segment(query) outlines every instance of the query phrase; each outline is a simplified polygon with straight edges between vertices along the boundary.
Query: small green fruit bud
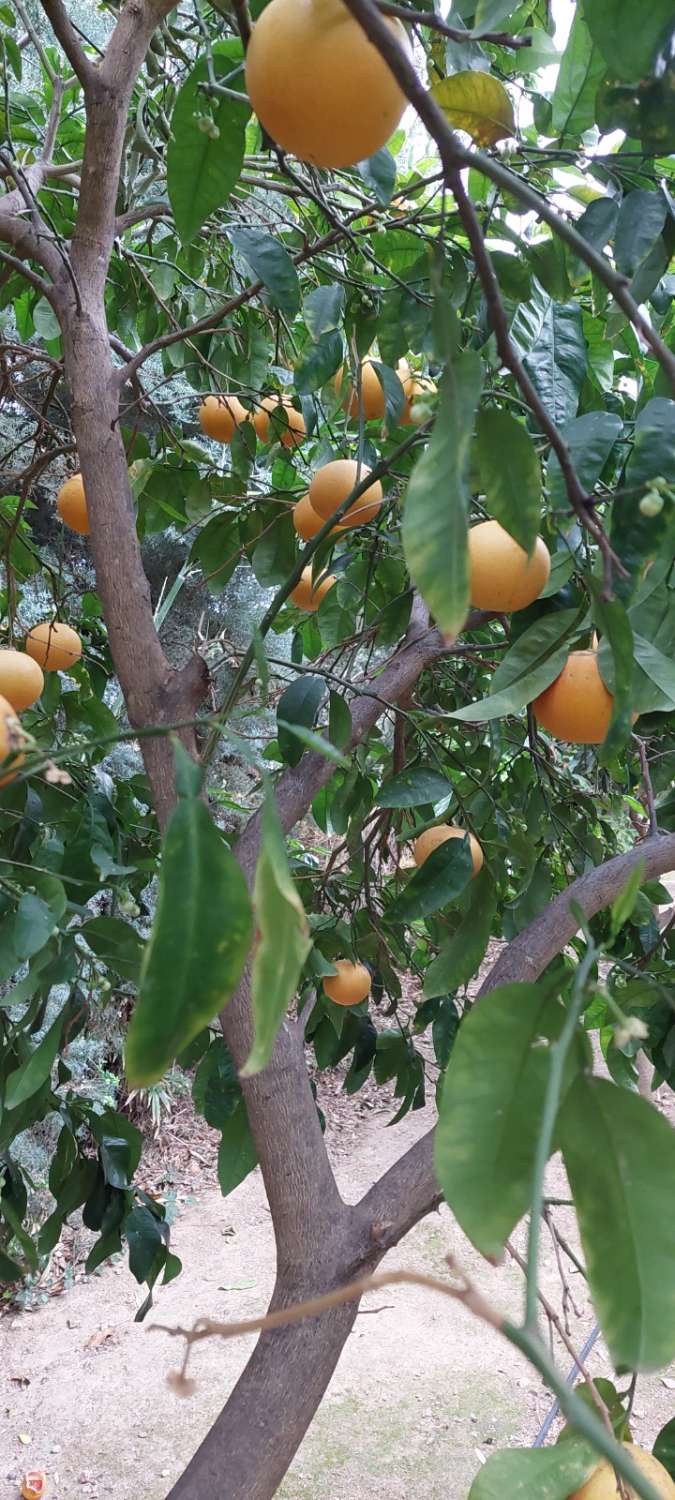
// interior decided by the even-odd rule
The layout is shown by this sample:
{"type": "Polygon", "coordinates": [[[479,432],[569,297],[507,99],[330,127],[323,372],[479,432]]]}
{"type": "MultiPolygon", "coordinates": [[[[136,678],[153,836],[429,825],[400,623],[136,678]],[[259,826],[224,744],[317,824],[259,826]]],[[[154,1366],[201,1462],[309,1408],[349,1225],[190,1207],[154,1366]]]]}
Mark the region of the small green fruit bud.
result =
{"type": "Polygon", "coordinates": [[[664,505],[664,500],[662,495],[651,489],[647,494],[644,495],[639,504],[639,509],[641,514],[646,517],[651,518],[658,516],[662,510],[664,505]]]}

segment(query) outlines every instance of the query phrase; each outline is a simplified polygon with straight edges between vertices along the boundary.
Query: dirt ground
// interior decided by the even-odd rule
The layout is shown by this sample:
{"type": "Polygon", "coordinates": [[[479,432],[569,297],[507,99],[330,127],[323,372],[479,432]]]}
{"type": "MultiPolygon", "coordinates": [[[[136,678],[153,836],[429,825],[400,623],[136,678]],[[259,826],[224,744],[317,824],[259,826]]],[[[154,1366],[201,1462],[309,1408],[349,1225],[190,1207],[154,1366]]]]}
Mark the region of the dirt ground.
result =
{"type": "MultiPolygon", "coordinates": [[[[173,1245],[185,1264],[183,1275],[161,1292],[145,1324],[132,1321],[142,1296],[121,1260],[34,1309],[11,1315],[0,1323],[0,1500],[15,1500],[22,1471],[33,1466],[48,1470],[50,1500],[113,1496],[118,1500],[162,1500],[222,1406],[251,1348],[253,1340],[199,1345],[194,1358],[195,1396],[185,1401],[174,1395],[165,1378],[178,1362],[178,1344],[152,1327],[153,1321],[188,1325],[200,1314],[227,1320],[253,1316],[265,1309],[273,1279],[274,1251],[270,1219],[258,1171],[225,1201],[212,1185],[213,1143],[188,1122],[181,1167],[176,1176],[173,1245]]],[[[456,1305],[430,1292],[396,1286],[368,1297],[320,1411],[278,1495],[287,1500],[464,1500],[474,1473],[496,1446],[512,1442],[531,1444],[551,1403],[547,1392],[515,1350],[456,1305]]],[[[348,1097],[334,1090],[327,1104],[329,1146],[344,1196],[355,1202],[379,1173],[431,1123],[430,1107],[389,1130],[381,1095],[348,1097]]],[[[384,1264],[444,1273],[444,1255],[450,1251],[496,1305],[515,1315],[522,1297],[522,1274],[511,1260],[495,1270],[473,1252],[445,1207],[417,1227],[384,1264]]],[[[636,1440],[648,1443],[675,1409],[675,1372],[639,1382],[634,1425],[636,1440]]],[[[580,1275],[571,1273],[570,1329],[578,1349],[594,1322],[580,1275]]],[[[544,1239],[542,1287],[559,1307],[561,1285],[552,1243],[544,1239]]],[[[612,1374],[601,1345],[597,1344],[589,1363],[594,1374],[612,1374]]],[[[563,1172],[554,1163],[549,1190],[564,1196],[563,1172]]],[[[563,1208],[558,1219],[562,1232],[572,1231],[563,1208]]],[[[562,1369],[569,1369],[569,1354],[560,1351],[562,1369]]],[[[523,1227],[513,1238],[524,1249],[523,1227]]]]}

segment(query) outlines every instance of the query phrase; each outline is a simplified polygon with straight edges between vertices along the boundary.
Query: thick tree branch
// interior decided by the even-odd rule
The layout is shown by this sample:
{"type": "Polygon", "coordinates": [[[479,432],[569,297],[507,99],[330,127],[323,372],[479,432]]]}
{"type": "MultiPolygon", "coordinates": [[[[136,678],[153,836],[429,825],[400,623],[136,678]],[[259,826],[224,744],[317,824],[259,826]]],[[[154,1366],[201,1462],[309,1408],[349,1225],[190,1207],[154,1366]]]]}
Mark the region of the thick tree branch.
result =
{"type": "MultiPolygon", "coordinates": [[[[578,905],[589,919],[612,903],[638,865],[644,863],[644,880],[653,879],[675,869],[675,834],[650,838],[581,876],[557,897],[542,914],[503,949],[479,991],[479,999],[497,987],[511,982],[536,980],[556,955],[562,951],[578,931],[578,920],[572,908],[578,905]]],[[[437,1206],[441,1199],[433,1165],[433,1130],[427,1133],[377,1181],[357,1206],[371,1224],[383,1226],[377,1242],[384,1250],[395,1245],[421,1217],[437,1206]]],[[[372,1239],[364,1241],[364,1264],[376,1257],[372,1239]]]]}
{"type": "Polygon", "coordinates": [[[474,168],[537,214],[576,254],[603,283],[648,345],[675,387],[675,356],[641,312],[630,293],[628,280],[613,269],[605,257],[591,246],[566,219],[559,215],[549,202],[496,159],[464,146],[449,125],[442,111],[417,75],[414,65],[399,44],[373,0],[343,0],[364,29],[369,38],[378,49],[437,145],[443,167],[450,182],[460,168],[474,168]]]}

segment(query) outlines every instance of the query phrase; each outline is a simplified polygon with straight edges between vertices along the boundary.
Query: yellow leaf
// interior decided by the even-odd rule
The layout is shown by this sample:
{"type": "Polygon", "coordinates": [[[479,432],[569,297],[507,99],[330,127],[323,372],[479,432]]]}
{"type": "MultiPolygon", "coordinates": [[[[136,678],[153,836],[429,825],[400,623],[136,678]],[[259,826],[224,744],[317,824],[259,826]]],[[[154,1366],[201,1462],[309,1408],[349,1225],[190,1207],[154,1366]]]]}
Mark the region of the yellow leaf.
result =
{"type": "Polygon", "coordinates": [[[430,92],[452,126],[467,133],[478,146],[489,146],[516,133],[512,101],[504,86],[494,77],[484,71],[464,71],[452,75],[434,84],[430,92]]]}

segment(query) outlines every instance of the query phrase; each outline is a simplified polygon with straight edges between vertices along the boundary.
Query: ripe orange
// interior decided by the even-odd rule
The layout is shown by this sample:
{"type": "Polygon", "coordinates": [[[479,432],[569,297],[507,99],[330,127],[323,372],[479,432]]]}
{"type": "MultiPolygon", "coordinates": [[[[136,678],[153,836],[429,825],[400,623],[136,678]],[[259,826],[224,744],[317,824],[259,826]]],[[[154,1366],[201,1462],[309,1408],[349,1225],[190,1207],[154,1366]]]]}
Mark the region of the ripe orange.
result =
{"type": "MultiPolygon", "coordinates": [[[[655,1456],[632,1443],[626,1442],[622,1446],[626,1448],[637,1467],[663,1500],[675,1500],[675,1485],[669,1473],[655,1456]]],[[[619,1493],[615,1471],[607,1460],[602,1460],[594,1470],[589,1480],[571,1496],[569,1500],[618,1500],[619,1493]]],[[[637,1492],[632,1486],[626,1485],[626,1493],[630,1500],[638,1500],[637,1492]]]]}
{"type": "Polygon", "coordinates": [[[522,609],[539,597],[549,578],[551,562],[548,550],[542,539],[538,537],[531,558],[496,520],[490,520],[473,527],[469,532],[470,599],[473,606],[485,610],[508,613],[522,609]]]}
{"type": "Polygon", "coordinates": [[[4,697],[0,696],[0,763],[4,763],[11,756],[10,769],[0,776],[0,787],[12,782],[15,778],[18,770],[25,758],[20,749],[25,743],[25,737],[22,732],[18,717],[11,703],[4,697]]]}
{"type": "MultiPolygon", "coordinates": [[[[364,421],[383,420],[385,413],[385,394],[378,375],[371,360],[365,358],[361,363],[361,398],[363,409],[364,421]]],[[[346,384],[343,405],[352,419],[359,418],[359,397],[357,391],[350,381],[346,384]]],[[[344,367],[340,367],[334,379],[334,388],[337,395],[342,391],[345,374],[344,367]]]]}
{"type": "Polygon", "coordinates": [[[334,574],[323,578],[313,587],[312,582],[312,569],[308,566],[303,570],[300,581],[292,591],[289,597],[297,607],[308,612],[315,612],[325,596],[336,581],[334,574]]]}
{"type": "Polygon", "coordinates": [[[198,416],[201,428],[207,436],[224,444],[230,444],[237,427],[248,419],[250,415],[237,396],[231,395],[208,395],[200,407],[198,416]]]}
{"type": "MultiPolygon", "coordinates": [[[[440,825],[431,828],[422,833],[415,842],[414,849],[415,861],[418,867],[422,866],[433,851],[449,839],[465,837],[467,830],[453,825],[440,825]]],[[[473,867],[473,878],[478,874],[484,863],[484,854],[480,844],[473,834],[469,833],[469,841],[473,867]]]]}
{"type": "MultiPolygon", "coordinates": [[[[347,459],[331,460],[315,472],[310,485],[309,498],[312,508],[326,521],[350,493],[371,472],[367,465],[361,465],[360,470],[356,461],[347,459]]],[[[354,501],[337,524],[340,529],[366,524],[377,514],[383,501],[382,487],[379,481],[373,481],[364,493],[354,501]]]]}
{"type": "Polygon", "coordinates": [[[90,529],[86,497],[82,477],[79,472],[72,476],[62,485],[57,497],[57,509],[61,518],[68,527],[81,534],[89,534],[90,529]]]}
{"type": "Polygon", "coordinates": [[[405,401],[403,412],[400,421],[401,425],[414,425],[411,413],[413,404],[417,399],[421,399],[426,395],[435,394],[437,389],[436,384],[429,378],[410,374],[403,382],[405,401]]]}
{"type": "Polygon", "coordinates": [[[305,541],[311,540],[322,528],[325,523],[324,519],[316,513],[310,502],[309,495],[304,495],[294,506],[292,512],[293,525],[298,535],[305,541]]]}
{"type": "Polygon", "coordinates": [[[45,621],[31,628],[26,638],[25,646],[27,654],[45,671],[70,670],[80,659],[82,652],[82,643],[76,631],[65,623],[45,621]]]}
{"type": "Polygon", "coordinates": [[[353,1006],[358,1004],[369,995],[372,982],[370,972],[364,965],[347,960],[342,959],[335,962],[337,973],[333,976],[326,976],[323,981],[324,992],[334,1003],[344,1006],[353,1006]]]}
{"type": "Polygon", "coordinates": [[[41,695],[44,687],[44,678],[40,665],[25,652],[8,648],[0,650],[0,694],[9,702],[16,714],[32,706],[41,695]]]}
{"type": "MultiPolygon", "coordinates": [[[[340,0],[271,0],[256,22],[246,56],[246,84],[253,111],[277,144],[300,158],[322,167],[347,167],[365,159],[385,145],[396,128],[405,108],[405,98],[386,63],[340,0]]],[[[387,22],[399,42],[407,49],[406,35],[398,22],[387,22]]]]}
{"type": "Polygon", "coordinates": [[[254,411],[252,419],[259,440],[266,444],[273,440],[278,440],[286,447],[298,447],[306,435],[306,425],[303,415],[293,407],[290,396],[272,395],[266,396],[254,411]],[[271,412],[279,412],[279,419],[273,423],[269,420],[271,412]]]}
{"type": "Polygon", "coordinates": [[[571,743],[598,744],[605,739],[612,714],[613,700],[599,673],[597,650],[572,651],[559,677],[533,701],[532,707],[538,723],[555,737],[571,743]]]}

